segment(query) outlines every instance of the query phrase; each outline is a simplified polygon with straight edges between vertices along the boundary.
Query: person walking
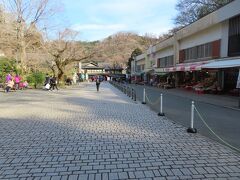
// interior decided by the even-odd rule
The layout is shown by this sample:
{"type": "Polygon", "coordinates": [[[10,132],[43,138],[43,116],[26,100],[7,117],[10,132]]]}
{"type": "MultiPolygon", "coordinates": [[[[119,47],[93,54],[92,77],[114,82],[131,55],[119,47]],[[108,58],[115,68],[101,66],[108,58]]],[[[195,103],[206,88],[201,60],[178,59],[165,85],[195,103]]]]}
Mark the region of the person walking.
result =
{"type": "Polygon", "coordinates": [[[98,92],[99,90],[100,84],[100,80],[98,76],[96,79],[96,86],[98,92]]]}
{"type": "Polygon", "coordinates": [[[47,74],[46,73],[44,85],[49,84],[50,84],[50,76],[47,74]]]}
{"type": "Polygon", "coordinates": [[[56,90],[59,90],[57,86],[57,81],[55,76],[53,76],[50,80],[50,90],[55,90],[56,87],[56,90]]]}
{"type": "Polygon", "coordinates": [[[44,88],[45,90],[49,90],[50,88],[50,77],[47,73],[45,77],[44,88]]]}

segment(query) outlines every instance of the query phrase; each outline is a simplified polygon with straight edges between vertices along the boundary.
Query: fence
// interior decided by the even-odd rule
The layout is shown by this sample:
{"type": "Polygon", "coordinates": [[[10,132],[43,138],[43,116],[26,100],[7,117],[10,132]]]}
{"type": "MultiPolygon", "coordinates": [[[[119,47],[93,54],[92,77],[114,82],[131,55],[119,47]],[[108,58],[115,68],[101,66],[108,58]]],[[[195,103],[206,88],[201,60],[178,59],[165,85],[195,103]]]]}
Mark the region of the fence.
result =
{"type": "Polygon", "coordinates": [[[222,107],[213,105],[198,101],[192,104],[192,99],[171,94],[156,88],[150,88],[143,86],[135,85],[126,85],[112,82],[116,84],[113,86],[118,86],[118,89],[127,89],[125,93],[129,95],[130,90],[134,88],[134,98],[135,98],[145,104],[162,116],[166,115],[168,119],[170,119],[188,128],[188,132],[192,132],[194,133],[198,132],[212,139],[216,140],[225,145],[239,152],[240,152],[240,140],[239,142],[240,132],[239,130],[240,126],[239,118],[240,114],[240,111],[236,111],[222,107]]]}
{"type": "Polygon", "coordinates": [[[129,97],[135,101],[137,100],[136,96],[136,92],[135,89],[128,85],[116,82],[117,81],[110,81],[110,85],[111,84],[115,87],[121,91],[129,97]]]}
{"type": "Polygon", "coordinates": [[[151,88],[145,88],[141,86],[137,86],[144,89],[141,91],[137,91],[137,99],[144,100],[143,96],[145,93],[146,104],[152,109],[157,112],[159,112],[159,109],[163,108],[163,112],[170,119],[188,128],[188,132],[196,133],[197,131],[204,135],[209,137],[239,152],[240,152],[240,143],[239,139],[240,135],[240,130],[239,132],[240,124],[239,119],[240,115],[240,111],[235,110],[209,104],[202,102],[196,101],[194,104],[192,99],[171,94],[166,92],[167,91],[162,92],[161,89],[151,88]],[[160,94],[163,94],[162,107],[160,101],[161,97],[160,94]]]}

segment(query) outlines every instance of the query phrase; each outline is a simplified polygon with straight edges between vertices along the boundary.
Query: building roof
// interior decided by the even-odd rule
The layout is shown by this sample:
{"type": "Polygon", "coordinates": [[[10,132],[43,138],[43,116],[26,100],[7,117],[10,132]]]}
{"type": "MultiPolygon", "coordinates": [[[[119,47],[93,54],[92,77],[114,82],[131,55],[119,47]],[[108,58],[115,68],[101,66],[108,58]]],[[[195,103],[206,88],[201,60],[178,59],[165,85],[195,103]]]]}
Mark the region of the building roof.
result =
{"type": "Polygon", "coordinates": [[[104,68],[99,66],[97,63],[91,62],[85,62],[87,63],[82,63],[82,69],[104,69],[104,68]]]}

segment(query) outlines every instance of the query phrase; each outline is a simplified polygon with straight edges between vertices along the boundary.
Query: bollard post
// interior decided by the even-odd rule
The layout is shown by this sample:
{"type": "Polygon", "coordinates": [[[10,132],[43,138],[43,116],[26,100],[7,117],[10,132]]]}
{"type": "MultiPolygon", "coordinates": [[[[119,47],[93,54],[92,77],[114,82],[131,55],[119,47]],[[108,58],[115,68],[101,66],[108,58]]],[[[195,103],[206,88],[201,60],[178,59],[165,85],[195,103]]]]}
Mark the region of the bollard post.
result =
{"type": "MultiPolygon", "coordinates": [[[[238,108],[240,108],[240,88],[239,86],[238,93],[238,97],[239,95],[238,102],[238,108]]],[[[240,75],[239,76],[240,78],[240,75]]]]}
{"type": "Polygon", "coordinates": [[[190,126],[187,130],[188,133],[197,133],[197,129],[195,128],[194,127],[194,107],[195,109],[194,101],[192,101],[191,110],[191,121],[190,126]]]}
{"type": "Polygon", "coordinates": [[[133,88],[131,90],[131,98],[134,99],[133,88]]]}
{"type": "Polygon", "coordinates": [[[163,112],[163,94],[161,92],[160,99],[160,113],[159,111],[158,116],[165,116],[165,114],[163,112]]]}
{"type": "Polygon", "coordinates": [[[146,96],[145,87],[143,90],[143,99],[142,104],[146,104],[146,98],[145,100],[146,96]]]}
{"type": "Polygon", "coordinates": [[[130,97],[129,90],[130,89],[129,86],[127,90],[128,96],[129,97],[130,97]]]}
{"type": "Polygon", "coordinates": [[[136,91],[134,91],[134,101],[136,101],[136,91]]]}

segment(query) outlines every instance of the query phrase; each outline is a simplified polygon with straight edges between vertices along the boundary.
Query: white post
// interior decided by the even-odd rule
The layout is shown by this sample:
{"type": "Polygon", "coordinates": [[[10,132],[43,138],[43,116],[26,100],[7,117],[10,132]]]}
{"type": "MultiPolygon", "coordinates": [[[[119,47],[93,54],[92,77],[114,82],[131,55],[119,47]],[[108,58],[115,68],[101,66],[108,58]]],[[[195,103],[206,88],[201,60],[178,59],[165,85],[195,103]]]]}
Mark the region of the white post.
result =
{"type": "Polygon", "coordinates": [[[194,117],[194,101],[192,101],[191,112],[191,126],[190,126],[193,130],[194,117]]]}
{"type": "Polygon", "coordinates": [[[146,95],[145,88],[143,90],[143,100],[142,104],[146,104],[146,100],[145,99],[146,95]]]}
{"type": "Polygon", "coordinates": [[[163,95],[161,93],[160,102],[160,113],[162,113],[162,101],[163,95]]]}
{"type": "Polygon", "coordinates": [[[194,127],[194,112],[195,108],[194,101],[192,101],[191,110],[191,122],[190,126],[187,130],[188,133],[197,133],[197,129],[195,128],[194,127]]]}
{"type": "Polygon", "coordinates": [[[160,99],[160,112],[157,114],[160,116],[165,116],[165,114],[163,112],[163,94],[161,92],[160,99]]]}

